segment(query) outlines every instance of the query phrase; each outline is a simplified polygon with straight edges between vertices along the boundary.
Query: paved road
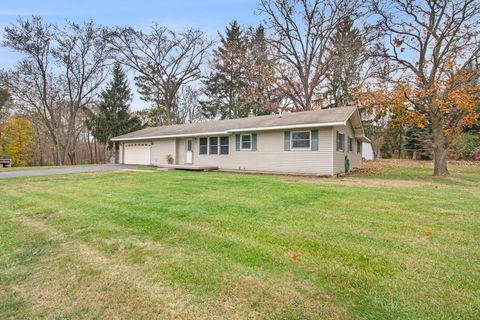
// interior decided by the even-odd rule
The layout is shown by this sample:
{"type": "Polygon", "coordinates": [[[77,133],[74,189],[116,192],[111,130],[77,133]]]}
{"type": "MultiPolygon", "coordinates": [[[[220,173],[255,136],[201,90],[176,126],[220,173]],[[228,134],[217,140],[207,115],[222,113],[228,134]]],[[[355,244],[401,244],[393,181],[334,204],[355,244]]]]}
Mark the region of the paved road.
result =
{"type": "Polygon", "coordinates": [[[102,165],[82,166],[74,167],[76,166],[59,168],[37,169],[28,170],[8,171],[8,170],[0,172],[0,179],[4,178],[23,177],[38,176],[53,175],[75,173],[87,172],[104,171],[112,171],[133,168],[137,167],[133,165],[113,165],[102,165]]]}

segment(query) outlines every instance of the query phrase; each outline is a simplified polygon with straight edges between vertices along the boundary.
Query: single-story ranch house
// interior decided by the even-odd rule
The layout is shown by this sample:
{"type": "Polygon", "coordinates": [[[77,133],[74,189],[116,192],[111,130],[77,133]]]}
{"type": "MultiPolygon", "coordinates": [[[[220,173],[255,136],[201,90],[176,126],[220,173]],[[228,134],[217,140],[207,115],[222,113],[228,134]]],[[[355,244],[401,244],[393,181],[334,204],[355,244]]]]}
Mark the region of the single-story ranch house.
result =
{"type": "Polygon", "coordinates": [[[324,176],[332,176],[362,166],[362,142],[368,140],[365,136],[358,110],[354,107],[341,108],[251,117],[147,128],[111,139],[120,142],[120,163],[165,166],[189,166],[196,167],[207,166],[216,167],[220,170],[238,170],[296,174],[308,174],[324,176]]]}

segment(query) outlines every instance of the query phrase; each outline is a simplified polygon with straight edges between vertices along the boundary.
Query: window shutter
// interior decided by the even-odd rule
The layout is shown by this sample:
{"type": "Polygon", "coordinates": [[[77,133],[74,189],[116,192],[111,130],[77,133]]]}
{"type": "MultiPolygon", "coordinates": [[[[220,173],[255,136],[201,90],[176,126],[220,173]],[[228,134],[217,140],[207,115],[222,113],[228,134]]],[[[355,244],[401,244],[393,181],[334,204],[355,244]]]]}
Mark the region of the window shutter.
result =
{"type": "Polygon", "coordinates": [[[290,151],[290,131],[285,131],[284,134],[284,151],[290,151]]]}
{"type": "Polygon", "coordinates": [[[257,149],[257,135],[256,133],[252,133],[251,136],[252,151],[256,151],[257,149]]]}
{"type": "Polygon", "coordinates": [[[236,134],[236,138],[235,136],[236,142],[236,151],[240,151],[240,134],[236,134]]]}
{"type": "Polygon", "coordinates": [[[318,130],[311,130],[311,150],[314,151],[318,151],[318,130]]]}
{"type": "Polygon", "coordinates": [[[338,130],[337,132],[336,130],[336,151],[339,151],[340,149],[339,134],[338,130]]]}

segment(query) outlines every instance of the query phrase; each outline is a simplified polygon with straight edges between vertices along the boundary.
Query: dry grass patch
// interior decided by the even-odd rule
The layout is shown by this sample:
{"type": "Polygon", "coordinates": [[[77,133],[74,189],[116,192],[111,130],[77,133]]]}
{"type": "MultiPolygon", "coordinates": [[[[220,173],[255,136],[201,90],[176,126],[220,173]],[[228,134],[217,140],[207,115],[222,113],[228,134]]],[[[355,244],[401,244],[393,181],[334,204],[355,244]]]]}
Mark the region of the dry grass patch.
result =
{"type": "Polygon", "coordinates": [[[430,168],[422,166],[385,166],[373,176],[355,175],[339,179],[330,179],[168,171],[152,175],[145,172],[97,173],[0,181],[0,234],[0,319],[57,319],[118,319],[123,318],[168,319],[423,319],[478,318],[480,301],[477,293],[480,289],[479,188],[474,185],[480,178],[480,172],[473,167],[452,166],[453,177],[462,181],[428,179],[430,168]]]}

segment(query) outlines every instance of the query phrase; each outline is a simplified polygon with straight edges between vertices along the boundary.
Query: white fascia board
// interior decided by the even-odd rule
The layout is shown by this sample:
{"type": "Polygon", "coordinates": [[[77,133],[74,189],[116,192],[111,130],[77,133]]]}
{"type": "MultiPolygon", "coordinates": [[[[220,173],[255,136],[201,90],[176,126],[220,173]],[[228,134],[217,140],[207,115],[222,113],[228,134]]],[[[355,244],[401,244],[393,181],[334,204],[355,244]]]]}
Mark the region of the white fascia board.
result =
{"type": "Polygon", "coordinates": [[[226,131],[229,133],[249,132],[266,131],[276,130],[291,129],[312,128],[319,127],[327,127],[341,125],[346,125],[346,122],[331,122],[329,123],[314,123],[310,124],[294,125],[279,126],[267,127],[252,128],[238,129],[232,129],[226,131]]]}
{"type": "Polygon", "coordinates": [[[220,132],[214,132],[200,133],[182,134],[172,135],[152,136],[141,137],[127,138],[112,138],[111,141],[124,141],[143,140],[160,139],[167,138],[171,138],[192,137],[204,136],[219,135],[225,135],[229,133],[226,131],[222,131],[220,132]]]}
{"type": "Polygon", "coordinates": [[[320,127],[327,127],[341,125],[346,125],[346,121],[342,122],[316,123],[309,124],[295,125],[278,126],[268,127],[248,128],[240,129],[230,129],[225,131],[215,132],[198,133],[184,134],[168,135],[154,136],[136,137],[130,138],[112,138],[111,141],[129,141],[144,140],[159,139],[170,138],[193,137],[205,136],[220,135],[225,135],[231,133],[251,132],[276,130],[291,129],[313,128],[320,127]]]}

